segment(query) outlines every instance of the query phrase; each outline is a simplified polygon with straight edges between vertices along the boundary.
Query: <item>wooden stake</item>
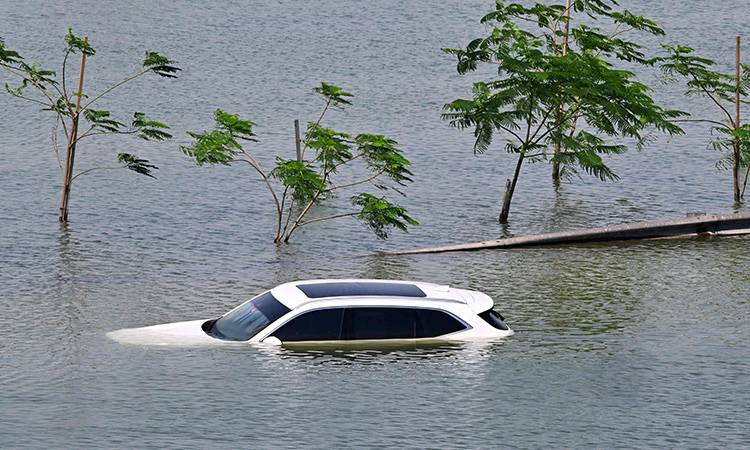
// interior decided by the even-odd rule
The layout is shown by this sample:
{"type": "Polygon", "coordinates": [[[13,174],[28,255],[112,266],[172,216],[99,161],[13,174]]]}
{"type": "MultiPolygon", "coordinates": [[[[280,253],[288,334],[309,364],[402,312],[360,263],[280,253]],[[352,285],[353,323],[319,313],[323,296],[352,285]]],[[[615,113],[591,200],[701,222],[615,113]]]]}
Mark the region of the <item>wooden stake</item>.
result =
{"type": "Polygon", "coordinates": [[[740,124],[740,37],[738,34],[736,37],[736,59],[735,82],[736,89],[735,96],[735,128],[739,130],[740,124]]]}
{"type": "MultiPolygon", "coordinates": [[[[81,98],[84,76],[86,53],[82,49],[82,54],[79,78],[78,93],[76,103],[76,110],[71,122],[71,128],[67,147],[66,164],[64,174],[64,183],[59,218],[59,222],[67,222],[68,218],[69,201],[74,163],[79,116],[81,108],[81,98]]],[[[88,38],[86,35],[83,42],[88,42],[88,38]]]]}
{"type": "MultiPolygon", "coordinates": [[[[735,107],[735,125],[738,129],[740,125],[740,103],[739,99],[740,91],[739,87],[740,73],[740,36],[737,36],[736,45],[736,69],[735,73],[736,77],[736,84],[735,107]]],[[[746,172],[742,190],[740,194],[740,199],[744,199],[744,197],[749,175],[750,177],[750,165],[748,165],[746,172]]]]}
{"type": "Polygon", "coordinates": [[[297,161],[300,162],[302,161],[301,147],[300,144],[301,139],[300,138],[299,121],[295,119],[294,123],[295,129],[295,139],[296,149],[297,161]]]}
{"type": "MultiPolygon", "coordinates": [[[[735,130],[738,130],[740,126],[740,36],[736,35],[736,59],[735,82],[735,130]]],[[[738,202],[741,200],[743,194],[740,190],[740,176],[741,156],[739,138],[735,136],[734,143],[734,163],[733,167],[734,185],[734,191],[735,201],[738,202]]]]}
{"type": "Polygon", "coordinates": [[[566,5],[565,16],[567,19],[565,23],[565,30],[564,37],[562,54],[563,56],[567,55],[568,47],[569,22],[571,5],[571,0],[567,0],[566,5]]]}

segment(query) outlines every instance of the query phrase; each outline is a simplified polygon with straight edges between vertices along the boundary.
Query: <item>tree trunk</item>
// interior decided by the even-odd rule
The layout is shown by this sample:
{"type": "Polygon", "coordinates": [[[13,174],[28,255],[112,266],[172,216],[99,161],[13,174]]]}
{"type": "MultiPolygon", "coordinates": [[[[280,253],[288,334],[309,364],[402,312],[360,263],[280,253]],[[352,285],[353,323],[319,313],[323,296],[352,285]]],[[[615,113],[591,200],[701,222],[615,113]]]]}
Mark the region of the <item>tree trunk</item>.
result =
{"type": "Polygon", "coordinates": [[[506,223],[510,205],[511,187],[511,183],[512,185],[511,179],[506,179],[505,189],[504,193],[501,213],[499,217],[499,223],[506,223]]]}
{"type": "MultiPolygon", "coordinates": [[[[60,222],[68,222],[69,203],[74,164],[76,143],[79,118],[81,107],[81,97],[84,75],[85,62],[86,58],[86,53],[82,51],[82,55],[79,78],[78,93],[76,103],[76,111],[72,118],[67,148],[65,169],[63,177],[63,187],[59,218],[60,222]]],[[[84,37],[84,42],[88,41],[88,37],[84,37]]]]}
{"type": "Polygon", "coordinates": [[[504,198],[502,210],[498,219],[500,223],[507,223],[507,219],[509,215],[510,207],[513,195],[517,181],[519,177],[521,168],[525,157],[525,153],[520,153],[519,157],[512,181],[509,186],[506,181],[506,190],[504,198]]]}
{"type": "Polygon", "coordinates": [[[734,162],[733,167],[734,189],[734,196],[735,202],[740,202],[742,198],[740,186],[741,182],[740,178],[741,158],[741,154],[740,150],[739,139],[735,137],[734,146],[734,162]]]}
{"type": "Polygon", "coordinates": [[[77,130],[78,126],[78,116],[77,114],[72,118],[71,128],[69,136],[69,141],[67,147],[66,164],[64,174],[64,179],[61,203],[59,215],[59,222],[67,222],[68,220],[69,203],[72,180],[72,176],[74,165],[77,130]]]}
{"type": "Polygon", "coordinates": [[[558,158],[561,151],[561,147],[559,143],[555,143],[554,150],[554,155],[555,159],[553,159],[552,176],[554,182],[559,184],[560,176],[560,164],[558,158]]]}
{"type": "MultiPolygon", "coordinates": [[[[568,52],[569,38],[569,23],[571,4],[571,0],[567,0],[566,5],[565,15],[567,19],[565,23],[564,32],[562,55],[566,56],[568,52]]],[[[561,146],[559,142],[556,142],[554,148],[554,153],[555,159],[553,160],[552,177],[555,184],[559,184],[560,178],[560,164],[558,158],[561,152],[561,146]]],[[[561,128],[559,124],[556,130],[560,131],[561,128]]],[[[560,110],[561,116],[563,109],[561,105],[560,110]]]]}

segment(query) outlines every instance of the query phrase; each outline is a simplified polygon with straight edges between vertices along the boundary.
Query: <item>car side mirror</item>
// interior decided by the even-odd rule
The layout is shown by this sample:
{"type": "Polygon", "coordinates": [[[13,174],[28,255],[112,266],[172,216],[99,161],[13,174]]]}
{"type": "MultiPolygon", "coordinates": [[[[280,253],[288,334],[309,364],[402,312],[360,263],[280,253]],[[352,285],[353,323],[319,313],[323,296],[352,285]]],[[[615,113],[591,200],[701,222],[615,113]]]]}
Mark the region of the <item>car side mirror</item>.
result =
{"type": "Polygon", "coordinates": [[[270,336],[262,340],[262,343],[270,345],[279,346],[283,343],[278,338],[274,336],[270,336]]]}

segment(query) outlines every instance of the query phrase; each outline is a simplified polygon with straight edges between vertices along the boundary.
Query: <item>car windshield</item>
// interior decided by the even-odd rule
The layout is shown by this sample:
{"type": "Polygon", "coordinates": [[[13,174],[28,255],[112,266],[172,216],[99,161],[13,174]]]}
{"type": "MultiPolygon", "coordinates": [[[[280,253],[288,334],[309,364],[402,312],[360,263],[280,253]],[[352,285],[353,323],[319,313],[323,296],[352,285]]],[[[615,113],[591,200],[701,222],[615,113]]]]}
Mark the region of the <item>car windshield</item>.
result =
{"type": "Polygon", "coordinates": [[[231,311],[217,320],[204,330],[210,335],[220,339],[238,341],[246,341],[254,336],[269,324],[290,311],[291,310],[282,304],[269,291],[258,296],[252,300],[231,311]]]}

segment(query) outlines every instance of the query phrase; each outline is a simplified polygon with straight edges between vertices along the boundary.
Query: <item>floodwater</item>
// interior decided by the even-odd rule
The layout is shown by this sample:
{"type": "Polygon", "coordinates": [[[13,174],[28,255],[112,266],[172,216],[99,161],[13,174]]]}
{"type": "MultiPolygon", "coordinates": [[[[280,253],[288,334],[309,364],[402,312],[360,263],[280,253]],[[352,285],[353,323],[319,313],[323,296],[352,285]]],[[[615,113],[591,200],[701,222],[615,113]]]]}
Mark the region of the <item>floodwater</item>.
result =
{"type": "MultiPolygon", "coordinates": [[[[35,1],[0,3],[1,35],[9,47],[50,68],[60,62],[61,39],[69,27],[87,37],[99,52],[87,62],[86,85],[93,93],[135,71],[144,50],[157,50],[181,63],[179,80],[148,79],[122,88],[100,104],[123,117],[137,109],[171,125],[177,138],[158,145],[130,139],[103,139],[79,146],[79,169],[110,164],[117,152],[132,152],[160,166],[156,181],[121,171],[97,171],[78,179],[73,189],[69,225],[57,224],[60,176],[51,143],[52,122],[47,114],[7,95],[0,97],[0,318],[0,447],[5,448],[571,448],[745,448],[750,446],[750,304],[750,239],[743,236],[390,257],[368,256],[380,252],[683,216],[686,212],[747,210],[732,202],[731,175],[713,167],[720,155],[705,147],[711,137],[706,128],[691,123],[686,136],[659,139],[646,150],[608,159],[621,181],[572,180],[554,191],[546,165],[526,166],[506,228],[496,223],[502,189],[516,162],[498,148],[473,157],[471,133],[454,130],[439,118],[442,104],[467,94],[471,82],[487,74],[457,76],[453,60],[438,49],[461,46],[484,31],[477,19],[493,6],[490,1],[356,2],[92,2],[53,5],[35,1]],[[427,345],[168,348],[122,346],[104,337],[111,330],[216,316],[267,288],[295,279],[355,277],[422,280],[483,291],[492,296],[516,335],[491,344],[448,343],[427,345]],[[252,148],[267,167],[277,153],[293,156],[293,120],[315,120],[323,105],[310,90],[323,79],[357,95],[347,113],[333,112],[325,123],[341,131],[382,133],[397,140],[413,163],[416,180],[399,201],[422,226],[380,242],[354,220],[321,223],[301,229],[289,245],[273,245],[273,203],[261,181],[246,167],[195,167],[177,148],[190,142],[183,132],[210,129],[212,111],[218,107],[255,122],[261,142],[252,148]]],[[[747,34],[748,4],[638,0],[626,6],[660,22],[669,33],[661,42],[689,44],[731,70],[735,34],[747,34]]],[[[698,114],[712,113],[709,105],[659,85],[654,73],[638,76],[658,89],[659,102],[698,114]]],[[[345,195],[316,215],[345,212],[345,195]]],[[[645,39],[650,51],[658,51],[658,41],[645,39]]]]}

